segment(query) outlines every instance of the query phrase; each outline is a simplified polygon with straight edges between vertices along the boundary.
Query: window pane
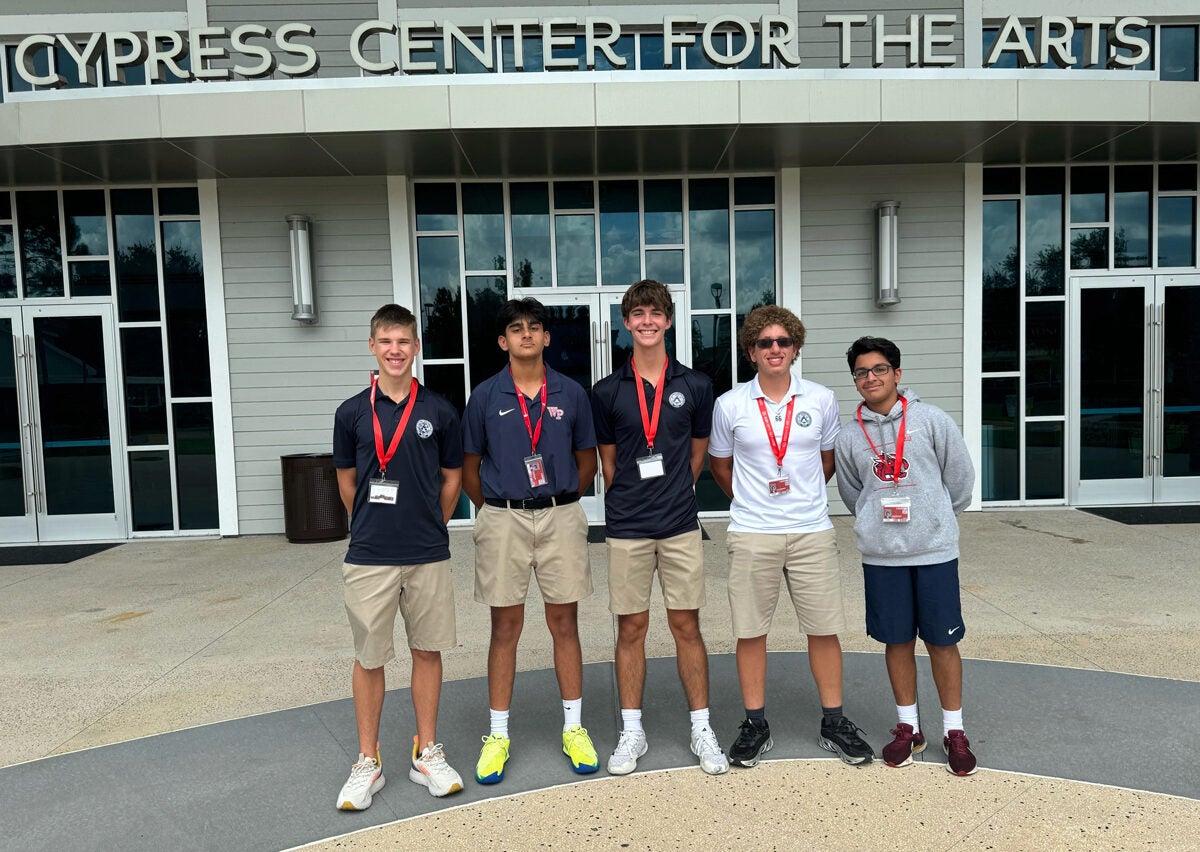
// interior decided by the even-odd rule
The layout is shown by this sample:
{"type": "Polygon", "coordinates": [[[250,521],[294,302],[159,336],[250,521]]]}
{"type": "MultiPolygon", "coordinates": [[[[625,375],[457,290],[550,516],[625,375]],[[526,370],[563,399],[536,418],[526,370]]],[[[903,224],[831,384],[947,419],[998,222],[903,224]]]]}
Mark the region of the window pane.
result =
{"type": "Polygon", "coordinates": [[[655,280],[668,285],[684,283],[684,253],[682,249],[672,249],[668,250],[652,250],[646,252],[646,275],[648,279],[655,280]]]}
{"type": "Polygon", "coordinates": [[[1032,416],[1059,415],[1064,413],[1063,381],[1064,371],[1064,302],[1029,302],[1026,307],[1026,414],[1032,416]]]}
{"type": "Polygon", "coordinates": [[[547,183],[515,183],[510,185],[511,224],[514,261],[514,287],[542,287],[551,285],[551,250],[548,187],[547,183]]]}
{"type": "Polygon", "coordinates": [[[1163,392],[1163,476],[1200,476],[1200,386],[1196,378],[1200,373],[1200,336],[1194,332],[1200,325],[1200,287],[1192,286],[1185,287],[1172,286],[1165,288],[1164,303],[1165,322],[1163,356],[1165,381],[1163,392]]]}
{"type": "Polygon", "coordinates": [[[1080,298],[1080,477],[1085,480],[1100,479],[1140,479],[1143,475],[1144,366],[1145,348],[1144,328],[1145,294],[1143,287],[1083,289],[1080,298]]]}
{"type": "Polygon", "coordinates": [[[739,205],[759,205],[774,204],[775,198],[775,177],[765,176],[763,177],[755,177],[735,178],[734,185],[735,203],[739,205]]]}
{"type": "Polygon", "coordinates": [[[1197,189],[1197,166],[1194,162],[1185,164],[1171,164],[1159,165],[1159,191],[1192,191],[1197,189]]]}
{"type": "MultiPolygon", "coordinates": [[[[640,47],[640,68],[644,70],[661,70],[665,69],[664,60],[664,41],[662,36],[648,35],[639,35],[640,47]]],[[[684,47],[676,45],[672,70],[678,70],[683,68],[684,47]]]]}
{"type": "Polygon", "coordinates": [[[0,230],[0,298],[17,298],[17,292],[15,268],[15,258],[13,238],[13,225],[1,225],[0,230]]]}
{"type": "Polygon", "coordinates": [[[467,270],[505,269],[506,256],[504,226],[503,185],[499,183],[476,184],[476,183],[462,185],[463,213],[463,230],[465,261],[467,270]]]}
{"type": "Polygon", "coordinates": [[[463,380],[464,370],[463,366],[459,364],[448,364],[430,365],[426,364],[424,368],[424,385],[443,396],[454,406],[460,417],[465,410],[466,394],[463,380]]]}
{"type": "Polygon", "coordinates": [[[1071,169],[1071,201],[1070,206],[1072,223],[1095,223],[1107,221],[1108,215],[1107,201],[1108,185],[1108,167],[1077,167],[1071,169]]]}
{"type": "Polygon", "coordinates": [[[1198,28],[1194,26],[1162,26],[1160,32],[1159,79],[1165,81],[1197,81],[1197,38],[1198,28]]]}
{"type": "Polygon", "coordinates": [[[68,267],[70,282],[70,292],[73,297],[82,296],[106,296],[111,294],[110,266],[107,260],[99,261],[75,261],[69,262],[68,267]]]}
{"type": "Polygon", "coordinates": [[[600,204],[601,284],[627,286],[640,278],[641,261],[637,182],[633,180],[621,181],[602,181],[599,188],[600,204]]]}
{"type": "MultiPolygon", "coordinates": [[[[526,72],[543,71],[542,40],[538,37],[524,37],[522,41],[523,66],[522,70],[526,72]]],[[[501,38],[501,44],[503,68],[505,72],[517,72],[514,48],[514,40],[510,38],[501,38]]]]}
{"type": "Polygon", "coordinates": [[[171,490],[169,454],[165,451],[146,451],[129,453],[130,486],[132,509],[132,530],[138,531],[171,530],[174,524],[172,513],[173,503],[171,490]]]}
{"type": "Polygon", "coordinates": [[[730,317],[726,314],[716,314],[709,316],[693,316],[691,325],[692,343],[692,367],[708,375],[713,381],[715,395],[719,396],[732,388],[732,354],[730,331],[730,317]]]}
{"type": "MultiPolygon", "coordinates": [[[[756,211],[736,211],[735,216],[735,246],[738,326],[746,314],[756,307],[775,303],[776,293],[775,232],[775,213],[771,210],[756,211]]],[[[728,300],[717,299],[716,307],[728,306],[728,300]]]]}
{"type": "Polygon", "coordinates": [[[1152,166],[1117,166],[1114,177],[1114,213],[1115,217],[1114,250],[1115,268],[1150,267],[1149,244],[1150,218],[1150,196],[1153,177],[1152,166]]]}
{"type": "Polygon", "coordinates": [[[575,209],[591,210],[594,205],[593,185],[591,181],[555,181],[554,186],[554,201],[556,210],[575,209]]]}
{"type": "Polygon", "coordinates": [[[1026,295],[1060,295],[1064,293],[1063,212],[1064,170],[1060,168],[1028,168],[1026,172],[1026,295]]]}
{"type": "Polygon", "coordinates": [[[1018,378],[1013,377],[982,379],[982,439],[981,478],[982,500],[1019,500],[1019,491],[1018,378]]]}
{"type": "MultiPolygon", "coordinates": [[[[22,455],[22,444],[25,440],[25,431],[20,414],[20,402],[16,385],[17,366],[14,348],[10,345],[0,347],[0,517],[19,517],[27,514],[25,478],[22,455]]],[[[0,316],[0,341],[8,342],[18,327],[10,317],[0,316]]]]}
{"type": "Polygon", "coordinates": [[[19,229],[20,259],[26,297],[60,297],[64,295],[64,289],[59,226],[58,200],[56,191],[17,192],[17,217],[19,229]]]}
{"type": "Polygon", "coordinates": [[[597,49],[595,57],[595,70],[601,71],[618,70],[634,70],[636,66],[636,54],[635,37],[631,35],[621,35],[611,48],[616,55],[625,59],[627,64],[622,68],[615,68],[602,50],[597,49]]]}
{"type": "Polygon", "coordinates": [[[457,231],[458,225],[455,185],[451,183],[424,183],[415,185],[414,194],[416,217],[416,227],[418,231],[457,231]]]}
{"type": "Polygon", "coordinates": [[[1108,254],[1108,228],[1072,228],[1071,233],[1071,269],[1105,269],[1109,267],[1108,254]]]}
{"type": "Polygon", "coordinates": [[[551,335],[551,343],[543,353],[547,364],[580,384],[583,388],[590,390],[592,386],[593,362],[592,334],[593,330],[593,318],[590,306],[585,305],[546,305],[547,322],[551,335]]]}
{"type": "MultiPolygon", "coordinates": [[[[490,73],[468,48],[455,40],[454,45],[454,58],[455,74],[467,74],[490,73]]],[[[486,54],[484,40],[480,37],[471,37],[470,41],[482,52],[486,54]]]]}
{"type": "MultiPolygon", "coordinates": [[[[1153,62],[1154,31],[1152,27],[1126,27],[1125,31],[1128,35],[1144,39],[1150,47],[1144,59],[1136,65],[1130,66],[1128,70],[1153,70],[1153,62]]],[[[1120,45],[1115,45],[1113,51],[1115,55],[1133,56],[1133,49],[1120,45]]]]}
{"type": "Polygon", "coordinates": [[[467,336],[468,356],[472,389],[497,372],[508,362],[508,355],[498,346],[497,339],[501,333],[497,321],[500,311],[506,300],[506,282],[504,277],[484,276],[471,276],[466,279],[468,332],[467,336]]]}
{"type": "Polygon", "coordinates": [[[557,282],[558,286],[596,286],[596,259],[595,218],[593,214],[560,214],[555,216],[555,239],[557,282]]]}
{"type": "Polygon", "coordinates": [[[1035,422],[1026,425],[1026,490],[1025,499],[1058,499],[1064,497],[1063,484],[1063,424],[1059,422],[1035,422]]]}
{"type": "Polygon", "coordinates": [[[127,437],[129,446],[148,445],[163,445],[168,444],[165,384],[161,332],[159,328],[125,328],[120,330],[124,379],[127,437]]]}
{"type": "Polygon", "coordinates": [[[64,210],[66,219],[67,254],[77,256],[103,256],[108,254],[107,215],[104,191],[88,190],[86,191],[66,191],[63,195],[64,210]]]}
{"type": "Polygon", "coordinates": [[[678,180],[648,180],[644,182],[645,230],[647,245],[666,244],[683,244],[682,194],[682,182],[678,180]]]}
{"type": "Polygon", "coordinates": [[[1020,302],[1018,260],[1018,200],[998,201],[985,201],[983,205],[984,254],[982,291],[983,323],[982,346],[982,367],[985,372],[1018,370],[1019,322],[1019,306],[1020,302]]]}
{"type": "Polygon", "coordinates": [[[6,190],[0,190],[0,220],[7,220],[11,218],[11,206],[10,193],[6,190]]]}
{"type": "Polygon", "coordinates": [[[165,307],[172,398],[211,396],[211,387],[200,226],[198,221],[162,222],[165,307]]]}
{"type": "Polygon", "coordinates": [[[119,318],[122,322],[159,320],[159,291],[157,247],[151,190],[146,189],[112,190],[111,197],[113,214],[119,318]]]}
{"type": "Polygon", "coordinates": [[[418,263],[418,277],[421,296],[422,338],[424,358],[454,358],[463,356],[463,336],[461,307],[459,249],[457,237],[420,237],[417,241],[418,263]]]}
{"type": "Polygon", "coordinates": [[[198,190],[194,187],[179,187],[158,189],[159,214],[164,215],[199,215],[198,190]]]}
{"type": "Polygon", "coordinates": [[[696,179],[688,181],[690,266],[692,299],[694,305],[710,305],[713,298],[713,288],[719,288],[724,294],[724,304],[729,305],[730,283],[728,181],[722,178],[714,179],[696,179]]]}
{"type": "Polygon", "coordinates": [[[176,482],[180,530],[216,529],[219,525],[212,404],[206,403],[172,404],[176,469],[176,482]]]}
{"type": "Polygon", "coordinates": [[[1195,265],[1196,207],[1196,197],[1160,197],[1158,204],[1159,217],[1158,228],[1158,266],[1163,267],[1189,267],[1195,265]]]}
{"type": "MultiPolygon", "coordinates": [[[[988,168],[983,170],[983,191],[985,195],[1014,195],[1020,193],[1020,169],[1012,167],[988,168]]],[[[1002,67],[998,65],[992,67],[1002,67]]]]}

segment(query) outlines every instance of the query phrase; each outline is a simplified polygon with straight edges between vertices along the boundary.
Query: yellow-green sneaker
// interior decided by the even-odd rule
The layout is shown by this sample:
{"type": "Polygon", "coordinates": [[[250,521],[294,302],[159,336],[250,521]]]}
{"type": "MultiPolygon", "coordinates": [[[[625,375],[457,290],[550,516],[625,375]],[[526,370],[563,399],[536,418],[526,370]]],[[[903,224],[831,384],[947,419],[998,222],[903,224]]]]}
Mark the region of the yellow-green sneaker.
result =
{"type": "Polygon", "coordinates": [[[503,779],[505,766],[509,757],[510,739],[499,735],[490,735],[481,738],[483,743],[476,770],[476,781],[482,784],[493,784],[498,783],[503,779]]]}
{"type": "Polygon", "coordinates": [[[586,729],[577,725],[564,732],[562,736],[563,742],[563,752],[570,760],[574,772],[578,774],[588,774],[596,772],[599,766],[598,756],[586,729]]]}

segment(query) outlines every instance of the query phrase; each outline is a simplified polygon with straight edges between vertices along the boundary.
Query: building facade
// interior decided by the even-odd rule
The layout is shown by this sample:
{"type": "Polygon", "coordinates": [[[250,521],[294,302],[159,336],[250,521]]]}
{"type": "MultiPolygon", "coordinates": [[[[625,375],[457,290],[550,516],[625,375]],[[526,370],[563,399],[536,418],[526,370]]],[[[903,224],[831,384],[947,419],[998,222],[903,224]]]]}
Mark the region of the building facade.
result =
{"type": "MultiPolygon", "coordinates": [[[[740,319],[757,304],[779,303],[799,313],[810,330],[799,369],[836,390],[847,417],[857,400],[842,353],[862,333],[891,337],[902,347],[906,380],[960,422],[979,471],[975,506],[1200,503],[1200,256],[1196,209],[1200,144],[1200,9],[1187,2],[955,0],[800,3],[570,4],[420,6],[415,3],[181,0],[7,0],[0,9],[0,324],[12,337],[0,350],[0,539],[3,543],[282,532],[281,454],[329,451],[333,409],[367,382],[367,319],[385,301],[409,305],[422,323],[421,379],[462,408],[472,388],[502,365],[490,321],[504,298],[532,294],[553,309],[551,364],[587,386],[629,358],[618,303],[629,282],[652,276],[676,293],[673,352],[726,390],[750,375],[734,344],[740,319]],[[315,316],[297,307],[289,216],[307,219],[315,316]]],[[[722,513],[728,506],[706,472],[697,488],[704,512],[722,513]]],[[[603,501],[591,494],[587,511],[599,521],[603,501]]]]}

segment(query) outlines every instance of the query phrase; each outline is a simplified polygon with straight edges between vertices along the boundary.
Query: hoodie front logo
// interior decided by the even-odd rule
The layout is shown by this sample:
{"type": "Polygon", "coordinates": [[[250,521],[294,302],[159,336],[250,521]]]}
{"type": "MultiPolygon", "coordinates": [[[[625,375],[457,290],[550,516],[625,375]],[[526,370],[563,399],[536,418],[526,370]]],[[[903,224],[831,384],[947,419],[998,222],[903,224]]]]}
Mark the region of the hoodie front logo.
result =
{"type": "Polygon", "coordinates": [[[894,453],[884,453],[882,458],[877,456],[873,466],[873,473],[880,481],[890,484],[896,481],[902,481],[907,479],[910,465],[907,459],[903,460],[899,476],[894,479],[893,473],[896,461],[894,453]]]}

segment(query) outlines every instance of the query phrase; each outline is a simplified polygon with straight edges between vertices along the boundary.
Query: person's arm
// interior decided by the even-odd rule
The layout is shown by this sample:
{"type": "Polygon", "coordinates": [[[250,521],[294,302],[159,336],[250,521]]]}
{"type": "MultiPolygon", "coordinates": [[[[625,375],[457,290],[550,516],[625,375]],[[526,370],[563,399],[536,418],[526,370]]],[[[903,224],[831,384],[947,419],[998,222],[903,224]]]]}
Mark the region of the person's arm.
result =
{"type": "Polygon", "coordinates": [[[837,480],[837,488],[842,501],[851,514],[856,514],[857,500],[863,489],[862,481],[857,470],[854,465],[852,455],[853,451],[853,441],[839,436],[835,449],[837,480]]]}
{"type": "Polygon", "coordinates": [[[357,483],[357,472],[355,468],[338,468],[336,472],[339,494],[349,516],[352,512],[354,499],[356,495],[357,483]]]}
{"type": "Polygon", "coordinates": [[[592,484],[597,472],[597,461],[596,448],[591,447],[574,451],[574,457],[579,481],[578,492],[582,496],[592,484]]]}
{"type": "Polygon", "coordinates": [[[708,437],[691,439],[691,457],[690,462],[693,475],[693,484],[697,481],[702,470],[705,456],[707,452],[709,441],[708,437]]]}
{"type": "Polygon", "coordinates": [[[833,476],[835,471],[835,451],[832,449],[820,451],[825,484],[828,483],[833,476]]]}
{"type": "Polygon", "coordinates": [[[975,474],[965,442],[960,431],[949,415],[942,412],[942,417],[938,418],[937,427],[934,431],[935,449],[941,469],[943,483],[949,494],[955,516],[970,506],[975,474]]]}
{"type": "Polygon", "coordinates": [[[482,459],[480,455],[464,452],[462,472],[462,489],[478,510],[483,504],[484,498],[480,475],[480,468],[482,459]]]}
{"type": "Polygon", "coordinates": [[[733,457],[723,458],[715,456],[709,453],[709,466],[715,482],[729,498],[733,498],[732,484],[733,472],[733,457]]]}
{"type": "Polygon", "coordinates": [[[606,488],[611,488],[615,472],[617,453],[616,444],[608,444],[600,443],[597,448],[599,454],[602,473],[606,488]]]}
{"type": "Polygon", "coordinates": [[[444,523],[448,523],[457,506],[462,484],[462,468],[440,468],[442,480],[439,499],[442,510],[444,523]]]}

